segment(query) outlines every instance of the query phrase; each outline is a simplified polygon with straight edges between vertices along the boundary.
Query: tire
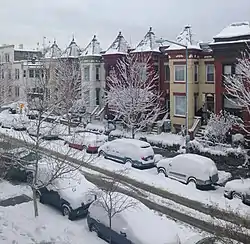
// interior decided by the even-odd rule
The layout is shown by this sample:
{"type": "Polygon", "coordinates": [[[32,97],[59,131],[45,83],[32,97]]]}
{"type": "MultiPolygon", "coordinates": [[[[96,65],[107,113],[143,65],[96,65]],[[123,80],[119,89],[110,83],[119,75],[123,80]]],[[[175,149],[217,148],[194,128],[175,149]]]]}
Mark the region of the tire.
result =
{"type": "Polygon", "coordinates": [[[70,218],[70,213],[71,211],[69,206],[65,204],[63,204],[61,208],[62,214],[63,216],[67,216],[68,218],[69,220],[70,218]]]}
{"type": "Polygon", "coordinates": [[[106,153],[105,152],[101,150],[98,154],[99,158],[100,157],[106,158],[106,153]]]}
{"type": "Polygon", "coordinates": [[[91,224],[89,227],[90,232],[95,232],[98,237],[100,237],[100,233],[99,233],[98,229],[95,224],[91,224]]]}
{"type": "Polygon", "coordinates": [[[124,164],[128,167],[133,167],[133,163],[131,159],[125,159],[125,163],[124,164]]]}
{"type": "Polygon", "coordinates": [[[192,186],[192,188],[197,188],[196,180],[194,178],[190,178],[192,179],[189,179],[187,184],[190,186],[192,186]]]}
{"type": "Polygon", "coordinates": [[[162,174],[166,177],[167,177],[166,170],[164,168],[160,167],[161,168],[157,168],[157,170],[158,174],[162,174]]]}
{"type": "Polygon", "coordinates": [[[244,196],[241,194],[236,192],[232,192],[232,198],[239,199],[244,203],[244,196]]]}

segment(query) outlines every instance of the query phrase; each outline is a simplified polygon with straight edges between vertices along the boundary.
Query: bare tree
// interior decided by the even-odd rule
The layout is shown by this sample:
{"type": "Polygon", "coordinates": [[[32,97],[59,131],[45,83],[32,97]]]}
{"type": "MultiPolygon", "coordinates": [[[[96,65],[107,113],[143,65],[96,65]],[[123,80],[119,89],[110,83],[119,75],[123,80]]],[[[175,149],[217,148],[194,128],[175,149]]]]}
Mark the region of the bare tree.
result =
{"type": "Polygon", "coordinates": [[[228,133],[230,129],[232,129],[233,126],[240,125],[240,119],[226,111],[220,111],[220,113],[218,114],[211,113],[210,115],[210,119],[208,121],[205,133],[205,137],[206,137],[213,142],[220,143],[224,143],[226,140],[227,133],[228,133]]]}
{"type": "Polygon", "coordinates": [[[161,95],[159,91],[159,78],[152,65],[152,61],[151,56],[144,57],[132,56],[126,56],[118,61],[116,66],[110,73],[107,79],[106,101],[108,105],[109,110],[119,117],[125,125],[131,130],[132,138],[135,138],[135,133],[149,125],[153,124],[158,117],[164,112],[162,104],[160,102],[161,95]]]}
{"type": "MultiPolygon", "coordinates": [[[[121,189],[122,185],[121,178],[123,176],[127,173],[127,170],[121,170],[114,172],[114,176],[110,178],[103,176],[99,179],[102,183],[102,189],[91,192],[98,197],[95,203],[96,204],[101,207],[106,214],[107,214],[108,220],[108,226],[111,231],[112,227],[112,219],[117,215],[118,215],[124,211],[132,208],[136,208],[138,202],[132,198],[124,194],[118,193],[121,189]]],[[[111,234],[109,237],[109,243],[111,244],[112,243],[111,234]]]]}
{"type": "MultiPolygon", "coordinates": [[[[242,57],[237,59],[236,67],[235,71],[237,73],[229,76],[225,76],[225,88],[227,92],[228,96],[228,99],[232,101],[234,103],[239,106],[244,110],[246,110],[250,115],[250,54],[249,49],[242,53],[242,57]]],[[[245,127],[246,132],[249,133],[248,129],[245,127]]]]}
{"type": "Polygon", "coordinates": [[[71,129],[71,124],[72,116],[76,115],[81,118],[86,111],[86,107],[88,104],[88,98],[86,94],[89,90],[88,84],[81,84],[81,77],[80,64],[78,59],[72,58],[63,57],[56,60],[56,64],[53,71],[54,71],[52,82],[53,90],[54,94],[53,99],[59,105],[57,113],[60,115],[66,115],[68,126],[68,132],[70,135],[71,129]]]}

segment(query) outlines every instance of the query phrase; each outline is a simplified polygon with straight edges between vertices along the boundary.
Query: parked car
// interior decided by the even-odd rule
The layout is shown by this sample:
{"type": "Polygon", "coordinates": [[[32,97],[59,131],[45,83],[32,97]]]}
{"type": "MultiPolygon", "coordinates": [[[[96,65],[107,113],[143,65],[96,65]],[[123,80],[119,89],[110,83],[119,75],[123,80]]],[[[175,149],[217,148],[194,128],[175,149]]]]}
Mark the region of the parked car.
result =
{"type": "Polygon", "coordinates": [[[32,120],[36,119],[37,117],[38,119],[39,111],[37,110],[29,110],[28,114],[27,112],[27,117],[32,120]]]}
{"type": "Polygon", "coordinates": [[[51,167],[48,167],[48,163],[39,163],[38,183],[38,187],[37,196],[42,204],[48,204],[60,210],[63,216],[67,216],[69,220],[74,220],[79,217],[86,216],[89,207],[96,197],[93,193],[95,188],[95,185],[86,180],[86,178],[78,171],[74,171],[67,173],[63,174],[62,176],[51,181],[51,183],[47,185],[46,182],[48,182],[48,177],[51,173],[51,167]],[[46,185],[46,187],[43,186],[46,185]]]}
{"type": "Polygon", "coordinates": [[[150,144],[146,142],[135,139],[115,139],[117,140],[110,141],[104,144],[103,146],[99,147],[98,152],[99,156],[104,156],[102,157],[106,158],[125,164],[127,163],[132,165],[133,167],[142,169],[155,167],[154,154],[154,152],[150,144]]]}
{"type": "MultiPolygon", "coordinates": [[[[116,214],[111,220],[112,226],[111,231],[109,228],[109,220],[107,211],[102,207],[106,205],[104,205],[101,199],[97,199],[89,208],[87,218],[87,222],[89,230],[97,233],[97,236],[107,241],[109,241],[110,236],[113,244],[164,244],[180,244],[180,240],[177,232],[171,222],[167,220],[162,221],[161,217],[155,213],[139,201],[132,198],[124,195],[120,193],[117,193],[117,199],[125,199],[134,203],[136,207],[126,209],[123,211],[116,214]]],[[[110,202],[105,202],[108,204],[110,202]]]]}
{"type": "Polygon", "coordinates": [[[194,235],[196,236],[193,236],[187,239],[184,243],[185,244],[223,244],[215,237],[206,237],[204,238],[199,235],[194,235]]]}
{"type": "Polygon", "coordinates": [[[248,204],[250,204],[250,178],[246,179],[238,179],[227,182],[225,186],[224,192],[224,196],[229,199],[238,198],[236,199],[241,199],[243,203],[248,204]]]}
{"type": "Polygon", "coordinates": [[[218,175],[218,171],[214,161],[209,158],[202,156],[194,154],[181,154],[174,157],[160,160],[157,164],[157,169],[158,173],[163,173],[167,177],[177,180],[183,183],[190,184],[194,184],[196,187],[209,186],[215,183],[219,180],[218,175]]]}
{"type": "MultiPolygon", "coordinates": [[[[47,140],[55,140],[59,139],[59,136],[60,132],[57,126],[57,125],[44,122],[40,125],[39,132],[39,136],[44,139],[47,140]]],[[[28,134],[31,136],[37,136],[37,134],[38,128],[37,123],[31,123],[29,127],[27,129],[28,134]]]]}
{"type": "Polygon", "coordinates": [[[14,117],[10,116],[11,117],[7,117],[1,120],[1,124],[2,128],[11,129],[13,127],[14,121],[14,117]]]}
{"type": "Polygon", "coordinates": [[[82,150],[86,149],[86,152],[89,153],[96,153],[98,152],[98,148],[102,145],[107,141],[108,141],[108,137],[99,133],[92,132],[86,131],[78,131],[80,132],[76,132],[73,136],[67,136],[61,137],[65,140],[65,144],[66,144],[70,145],[68,146],[75,149],[82,150]]]}
{"type": "Polygon", "coordinates": [[[27,117],[23,116],[21,117],[17,117],[13,120],[12,127],[13,129],[18,131],[22,131],[26,130],[29,125],[29,119],[28,121],[27,117]]]}

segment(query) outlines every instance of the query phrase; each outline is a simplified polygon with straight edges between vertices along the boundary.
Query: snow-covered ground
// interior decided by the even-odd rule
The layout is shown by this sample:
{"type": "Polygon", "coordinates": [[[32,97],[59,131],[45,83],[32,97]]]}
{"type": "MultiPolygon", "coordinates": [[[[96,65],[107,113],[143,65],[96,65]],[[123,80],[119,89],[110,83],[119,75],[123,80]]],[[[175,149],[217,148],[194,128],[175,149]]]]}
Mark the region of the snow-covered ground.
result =
{"type": "MultiPolygon", "coordinates": [[[[28,244],[44,242],[50,242],[64,244],[104,244],[105,242],[95,236],[94,233],[89,232],[85,219],[74,221],[70,221],[61,215],[61,213],[49,206],[38,203],[39,215],[36,219],[34,216],[33,207],[33,202],[30,202],[8,207],[0,207],[0,244],[7,244],[13,243],[18,244],[28,244]]],[[[161,219],[157,225],[161,225],[165,222],[170,222],[172,226],[176,229],[182,241],[196,234],[206,235],[206,233],[198,231],[198,230],[177,221],[168,219],[165,215],[161,215],[161,219]]],[[[18,186],[14,186],[7,182],[4,181],[0,183],[1,194],[1,198],[6,199],[11,196],[11,197],[19,195],[22,193],[26,193],[27,195],[31,195],[31,190],[24,185],[18,186]]],[[[158,216],[160,214],[155,212],[158,216]]]]}

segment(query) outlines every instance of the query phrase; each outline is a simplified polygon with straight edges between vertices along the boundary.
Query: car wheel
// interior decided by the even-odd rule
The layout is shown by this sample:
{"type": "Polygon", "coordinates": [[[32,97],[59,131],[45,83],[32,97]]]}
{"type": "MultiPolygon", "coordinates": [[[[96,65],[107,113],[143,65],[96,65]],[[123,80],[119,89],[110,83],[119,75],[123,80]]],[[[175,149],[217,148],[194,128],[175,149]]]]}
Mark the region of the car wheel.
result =
{"type": "Polygon", "coordinates": [[[68,206],[64,204],[62,207],[62,212],[63,216],[65,216],[69,218],[70,216],[70,211],[71,213],[69,206],[68,206]]]}
{"type": "Polygon", "coordinates": [[[98,237],[100,237],[100,233],[99,233],[98,229],[95,224],[92,224],[89,229],[90,229],[91,232],[95,232],[98,237]]]}
{"type": "Polygon", "coordinates": [[[196,180],[194,179],[189,179],[188,182],[188,186],[190,186],[192,188],[197,188],[196,180]]]}
{"type": "Polygon", "coordinates": [[[166,177],[167,177],[166,170],[163,168],[157,168],[157,170],[158,174],[163,176],[166,177]]]}
{"type": "Polygon", "coordinates": [[[27,176],[26,180],[29,185],[32,185],[33,181],[33,176],[32,172],[28,172],[27,175],[27,176]]]}
{"type": "Polygon", "coordinates": [[[106,156],[105,152],[101,150],[98,154],[99,157],[106,158],[106,156]]]}
{"type": "Polygon", "coordinates": [[[244,200],[244,198],[242,194],[235,192],[232,193],[232,198],[239,199],[243,202],[244,200]]]}
{"type": "Polygon", "coordinates": [[[129,168],[133,166],[133,163],[131,159],[125,159],[125,166],[129,168]]]}

